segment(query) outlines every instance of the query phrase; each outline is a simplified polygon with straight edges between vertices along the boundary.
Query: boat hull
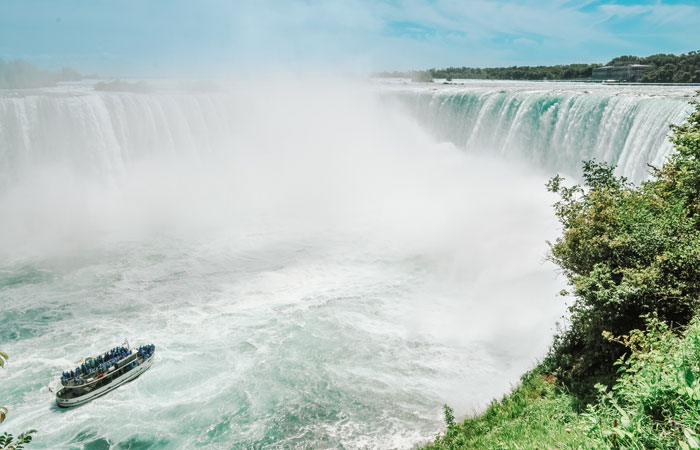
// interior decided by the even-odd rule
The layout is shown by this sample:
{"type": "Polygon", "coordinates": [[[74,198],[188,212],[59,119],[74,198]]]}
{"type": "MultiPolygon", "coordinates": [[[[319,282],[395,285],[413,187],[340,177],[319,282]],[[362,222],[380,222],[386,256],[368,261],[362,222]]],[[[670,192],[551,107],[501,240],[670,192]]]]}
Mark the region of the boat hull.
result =
{"type": "Polygon", "coordinates": [[[116,378],[109,383],[84,395],[71,398],[63,398],[59,396],[64,390],[59,391],[56,397],[56,402],[59,407],[68,408],[81,405],[101,396],[136,378],[151,367],[153,363],[153,355],[151,357],[131,370],[116,378]]]}

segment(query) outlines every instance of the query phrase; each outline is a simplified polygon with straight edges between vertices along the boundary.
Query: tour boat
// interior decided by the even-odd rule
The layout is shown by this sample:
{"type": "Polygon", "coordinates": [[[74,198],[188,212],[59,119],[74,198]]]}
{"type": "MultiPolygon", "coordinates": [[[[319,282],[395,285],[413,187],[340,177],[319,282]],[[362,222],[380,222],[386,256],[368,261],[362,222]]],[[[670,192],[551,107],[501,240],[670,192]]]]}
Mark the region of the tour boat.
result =
{"type": "Polygon", "coordinates": [[[61,377],[62,388],[56,394],[56,402],[59,407],[66,408],[81,405],[93,399],[103,395],[136,378],[152,366],[155,349],[154,344],[142,346],[135,350],[130,348],[126,342],[126,346],[119,346],[93,358],[87,358],[76,369],[63,373],[61,377]]]}

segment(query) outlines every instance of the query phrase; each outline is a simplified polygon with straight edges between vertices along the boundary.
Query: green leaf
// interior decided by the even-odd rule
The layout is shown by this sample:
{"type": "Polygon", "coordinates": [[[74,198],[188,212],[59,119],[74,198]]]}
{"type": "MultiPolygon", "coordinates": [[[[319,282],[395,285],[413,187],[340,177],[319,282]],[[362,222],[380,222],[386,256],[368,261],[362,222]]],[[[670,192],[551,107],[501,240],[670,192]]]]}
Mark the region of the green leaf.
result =
{"type": "Polygon", "coordinates": [[[631,422],[628,413],[625,411],[615,403],[613,403],[613,405],[621,415],[621,423],[623,427],[628,428],[629,428],[631,422]]]}
{"type": "Polygon", "coordinates": [[[625,428],[630,428],[631,423],[630,419],[626,416],[623,416],[621,419],[621,425],[625,428]]]}
{"type": "Polygon", "coordinates": [[[693,449],[700,449],[700,444],[696,438],[697,437],[694,437],[695,433],[686,428],[685,427],[683,431],[688,443],[688,445],[693,449]]]}
{"type": "Polygon", "coordinates": [[[695,377],[690,369],[687,368],[677,375],[681,382],[687,386],[692,387],[695,380],[695,377]]]}
{"type": "Polygon", "coordinates": [[[613,429],[616,434],[621,438],[628,438],[632,439],[634,436],[632,433],[626,430],[622,429],[618,427],[614,427],[613,429]]]}
{"type": "Polygon", "coordinates": [[[692,387],[693,383],[694,383],[695,379],[694,375],[690,369],[686,368],[684,372],[684,380],[687,386],[692,387]]]}

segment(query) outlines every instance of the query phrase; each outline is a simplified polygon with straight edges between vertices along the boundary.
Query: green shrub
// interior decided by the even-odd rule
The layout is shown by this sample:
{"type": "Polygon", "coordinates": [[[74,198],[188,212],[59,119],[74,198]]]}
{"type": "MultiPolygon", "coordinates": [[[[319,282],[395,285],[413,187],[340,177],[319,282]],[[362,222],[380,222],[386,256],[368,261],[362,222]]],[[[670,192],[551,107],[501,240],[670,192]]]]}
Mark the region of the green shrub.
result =
{"type": "Polygon", "coordinates": [[[572,406],[575,398],[557,389],[554,377],[543,374],[541,370],[537,369],[522,377],[522,384],[511,393],[499,401],[494,401],[482,415],[465,419],[460,423],[451,422],[455,419],[446,411],[446,431],[424,448],[432,450],[455,449],[493,449],[578,448],[585,443],[587,428],[572,406]]]}
{"type": "Polygon", "coordinates": [[[683,332],[672,328],[653,314],[646,317],[646,331],[634,330],[627,335],[617,336],[605,332],[605,340],[627,351],[625,356],[615,363],[619,377],[611,389],[602,384],[596,385],[597,399],[582,413],[577,412],[577,399],[556,383],[552,375],[546,375],[541,366],[524,376],[521,385],[500,401],[493,402],[483,414],[455,423],[450,409],[446,407],[447,430],[425,448],[432,450],[457,449],[676,449],[700,448],[700,320],[695,318],[683,332]]]}
{"type": "Polygon", "coordinates": [[[677,325],[686,325],[700,305],[700,104],[695,102],[696,110],[684,125],[673,127],[673,141],[676,152],[661,169],[653,169],[654,179],[637,186],[614,174],[614,167],[592,161],[583,164],[583,185],[564,186],[562,177],[557,176],[549,181],[547,188],[561,197],[554,207],[563,229],[562,234],[551,246],[550,259],[559,265],[566,276],[575,296],[569,328],[557,337],[545,365],[587,402],[596,394],[593,387],[597,382],[610,386],[617,377],[612,365],[623,353],[622,347],[602,338],[603,330],[620,336],[645,326],[641,316],[655,312],[661,320],[677,325]]]}
{"type": "Polygon", "coordinates": [[[657,449],[700,448],[700,322],[695,318],[680,337],[665,323],[659,320],[654,314],[647,318],[647,332],[636,330],[628,335],[615,339],[608,335],[608,339],[623,343],[630,352],[629,358],[616,362],[621,376],[611,390],[599,384],[600,398],[598,403],[590,406],[585,416],[591,424],[589,430],[589,437],[600,443],[601,448],[657,449]]]}
{"type": "Polygon", "coordinates": [[[685,124],[672,127],[675,152],[661,169],[652,168],[653,180],[635,186],[614,174],[614,167],[592,161],[583,163],[583,185],[567,187],[558,175],[548,182],[548,189],[561,197],[554,207],[562,226],[562,235],[551,246],[550,258],[563,270],[575,295],[569,328],[558,335],[544,363],[522,378],[522,384],[501,400],[492,403],[482,415],[455,422],[452,410],[445,405],[446,431],[425,448],[434,449],[546,449],[645,449],[700,448],[700,320],[695,316],[700,309],[700,103],[694,102],[696,109],[685,124]]]}

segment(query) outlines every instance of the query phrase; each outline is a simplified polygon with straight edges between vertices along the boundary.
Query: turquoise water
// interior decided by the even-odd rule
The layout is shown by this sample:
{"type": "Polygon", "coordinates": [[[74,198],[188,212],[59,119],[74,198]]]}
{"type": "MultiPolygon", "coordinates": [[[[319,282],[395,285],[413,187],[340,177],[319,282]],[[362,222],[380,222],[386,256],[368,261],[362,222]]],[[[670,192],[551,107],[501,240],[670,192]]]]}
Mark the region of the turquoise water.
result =
{"type": "Polygon", "coordinates": [[[424,354],[445,351],[442,346],[402,338],[400,330],[389,328],[391,309],[385,305],[387,292],[408,289],[413,264],[401,261],[395,269],[390,261],[373,263],[344,261],[336,255],[321,255],[301,242],[298,248],[276,246],[248,252],[194,248],[173,250],[172,241],[100,251],[79,260],[55,261],[4,269],[0,284],[3,305],[3,340],[12,358],[5,381],[4,401],[13,408],[10,425],[39,427],[38,447],[86,446],[97,449],[105,440],[126,449],[135,442],[143,448],[157,447],[264,446],[285,447],[314,442],[335,447],[367,436],[360,424],[375,421],[374,433],[387,434],[380,439],[395,439],[397,434],[416,438],[434,428],[433,400],[414,378],[434,370],[424,354]],[[142,342],[158,342],[158,361],[154,368],[137,381],[81,408],[65,411],[55,408],[45,386],[74,359],[100,351],[125,337],[142,342]],[[393,271],[391,285],[371,273],[393,271]],[[413,430],[402,429],[402,421],[423,425],[413,430]],[[349,277],[346,266],[355,268],[349,277]]]}
{"type": "MultiPolygon", "coordinates": [[[[584,141],[613,104],[629,103],[629,117],[620,117],[625,140],[612,133],[604,150],[619,155],[636,136],[636,111],[676,107],[680,97],[579,98],[581,93],[526,94],[519,84],[509,89],[480,86],[478,94],[399,88],[401,98],[416,100],[408,113],[387,100],[386,88],[262,84],[213,93],[190,92],[169,88],[148,94],[94,92],[90,86],[78,85],[45,90],[1,93],[0,104],[0,349],[10,354],[10,363],[0,374],[0,402],[11,410],[2,430],[39,429],[31,448],[70,449],[127,448],[407,448],[432,438],[442,428],[442,403],[451,403],[458,415],[469,414],[504,392],[544,354],[565,303],[555,296],[564,282],[543,258],[557,228],[545,190],[544,159],[558,168],[573,163],[560,154],[547,160],[543,147],[584,141]],[[48,387],[78,360],[120,344],[126,337],[132,345],[156,344],[156,364],[138,379],[82,407],[58,410],[48,387]],[[531,142],[534,161],[489,153],[510,133],[512,142],[531,142]]],[[[578,159],[575,145],[565,152],[578,159]]]]}
{"type": "MultiPolygon", "coordinates": [[[[312,446],[318,448],[405,448],[434,434],[440,424],[440,404],[461,399],[462,412],[487,400],[486,395],[503,390],[527,361],[495,337],[460,341],[456,336],[460,329],[446,313],[453,303],[471,300],[419,255],[400,255],[385,247],[369,251],[357,240],[319,243],[318,238],[266,243],[260,247],[241,249],[238,242],[258,238],[242,235],[225,242],[185,242],[157,239],[148,242],[128,243],[83,254],[3,268],[0,284],[4,346],[12,358],[3,380],[3,400],[12,410],[7,429],[39,428],[35,448],[133,448],[283,448],[312,446]],[[120,342],[127,336],[133,344],[156,342],[158,358],[154,367],[136,381],[80,408],[57,410],[46,385],[74,361],[120,342]],[[439,324],[453,330],[446,336],[432,329],[439,324]],[[492,354],[489,347],[495,347],[502,354],[492,354]]],[[[464,327],[475,326],[467,317],[458,322],[464,327]]],[[[540,282],[548,283],[548,276],[540,274],[540,282]]]]}
{"type": "Polygon", "coordinates": [[[411,85],[394,85],[393,89],[399,99],[440,139],[449,141],[471,152],[482,152],[510,159],[518,159],[551,172],[560,171],[570,175],[577,175],[581,160],[594,158],[618,165],[620,173],[637,182],[648,177],[646,162],[659,166],[672,149],[668,138],[668,124],[682,122],[692,109],[689,103],[697,87],[659,86],[629,86],[573,83],[486,82],[473,81],[455,85],[435,85],[430,87],[411,85]]]}

